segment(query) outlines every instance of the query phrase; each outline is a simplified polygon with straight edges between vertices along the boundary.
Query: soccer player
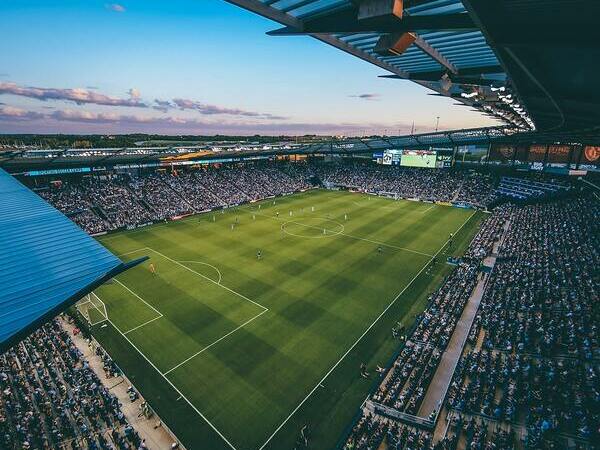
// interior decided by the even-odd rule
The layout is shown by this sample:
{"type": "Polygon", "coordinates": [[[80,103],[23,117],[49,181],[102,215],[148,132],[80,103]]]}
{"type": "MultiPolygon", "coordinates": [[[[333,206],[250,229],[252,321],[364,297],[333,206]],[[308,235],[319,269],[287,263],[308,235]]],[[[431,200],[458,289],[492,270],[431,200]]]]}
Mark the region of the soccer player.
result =
{"type": "Polygon", "coordinates": [[[153,275],[156,275],[155,265],[154,267],[153,263],[150,263],[149,266],[150,270],[153,275]]]}
{"type": "Polygon", "coordinates": [[[377,250],[380,255],[383,251],[383,250],[382,246],[378,246],[377,250]]]}
{"type": "Polygon", "coordinates": [[[347,214],[344,214],[344,220],[347,221],[347,214]]]}
{"type": "Polygon", "coordinates": [[[257,255],[257,260],[261,260],[262,256],[262,254],[261,250],[258,250],[257,254],[256,257],[257,255]]]}
{"type": "Polygon", "coordinates": [[[276,217],[279,217],[279,211],[276,212],[276,217]]]}

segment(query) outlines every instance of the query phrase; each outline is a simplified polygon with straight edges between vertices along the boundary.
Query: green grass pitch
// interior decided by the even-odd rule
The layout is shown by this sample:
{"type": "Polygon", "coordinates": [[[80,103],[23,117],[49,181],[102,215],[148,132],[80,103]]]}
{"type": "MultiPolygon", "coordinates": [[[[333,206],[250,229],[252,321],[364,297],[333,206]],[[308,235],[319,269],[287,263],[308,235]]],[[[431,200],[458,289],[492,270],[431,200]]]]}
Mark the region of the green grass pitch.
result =
{"type": "Polygon", "coordinates": [[[375,375],[374,364],[385,365],[398,346],[391,336],[391,327],[399,320],[409,327],[425,305],[426,295],[436,288],[451,268],[442,262],[448,254],[461,254],[484,215],[469,210],[417,202],[390,200],[361,194],[316,190],[130,231],[99,238],[102,243],[125,260],[147,256],[151,259],[95,292],[107,306],[109,323],[95,326],[93,332],[188,449],[232,448],[243,450],[292,448],[301,426],[309,424],[315,448],[332,448],[378,377],[359,378],[359,364],[364,361],[375,375]],[[452,249],[444,247],[450,233],[457,233],[452,249]],[[438,251],[437,265],[429,264],[438,251]]]}

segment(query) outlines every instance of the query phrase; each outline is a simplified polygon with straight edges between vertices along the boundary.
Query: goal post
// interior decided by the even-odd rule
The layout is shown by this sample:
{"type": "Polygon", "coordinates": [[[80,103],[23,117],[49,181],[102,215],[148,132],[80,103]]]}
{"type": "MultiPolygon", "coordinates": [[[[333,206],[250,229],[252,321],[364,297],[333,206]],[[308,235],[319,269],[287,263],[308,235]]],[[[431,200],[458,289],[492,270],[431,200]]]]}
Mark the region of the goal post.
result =
{"type": "Polygon", "coordinates": [[[83,297],[76,305],[77,309],[90,325],[93,326],[108,320],[107,308],[103,301],[93,292],[83,297]]]}

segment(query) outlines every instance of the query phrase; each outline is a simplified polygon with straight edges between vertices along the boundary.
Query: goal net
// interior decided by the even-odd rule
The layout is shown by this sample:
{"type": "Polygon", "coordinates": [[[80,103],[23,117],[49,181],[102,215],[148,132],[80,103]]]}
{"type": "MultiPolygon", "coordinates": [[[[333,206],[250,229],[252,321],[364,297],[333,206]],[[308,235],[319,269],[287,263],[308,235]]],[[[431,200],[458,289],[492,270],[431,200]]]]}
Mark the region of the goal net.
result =
{"type": "Polygon", "coordinates": [[[84,297],[76,304],[76,308],[92,327],[93,326],[108,320],[108,316],[106,306],[98,296],[92,292],[84,297]]]}

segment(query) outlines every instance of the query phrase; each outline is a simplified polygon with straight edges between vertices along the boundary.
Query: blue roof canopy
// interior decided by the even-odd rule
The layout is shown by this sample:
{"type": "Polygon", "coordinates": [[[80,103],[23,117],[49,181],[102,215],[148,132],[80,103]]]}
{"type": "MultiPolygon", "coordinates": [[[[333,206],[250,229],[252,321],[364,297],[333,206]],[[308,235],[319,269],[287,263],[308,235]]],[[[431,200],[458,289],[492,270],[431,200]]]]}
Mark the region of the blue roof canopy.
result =
{"type": "Polygon", "coordinates": [[[5,350],[44,322],[50,319],[107,280],[141,261],[125,264],[58,211],[6,172],[0,168],[0,351],[5,350]]]}

